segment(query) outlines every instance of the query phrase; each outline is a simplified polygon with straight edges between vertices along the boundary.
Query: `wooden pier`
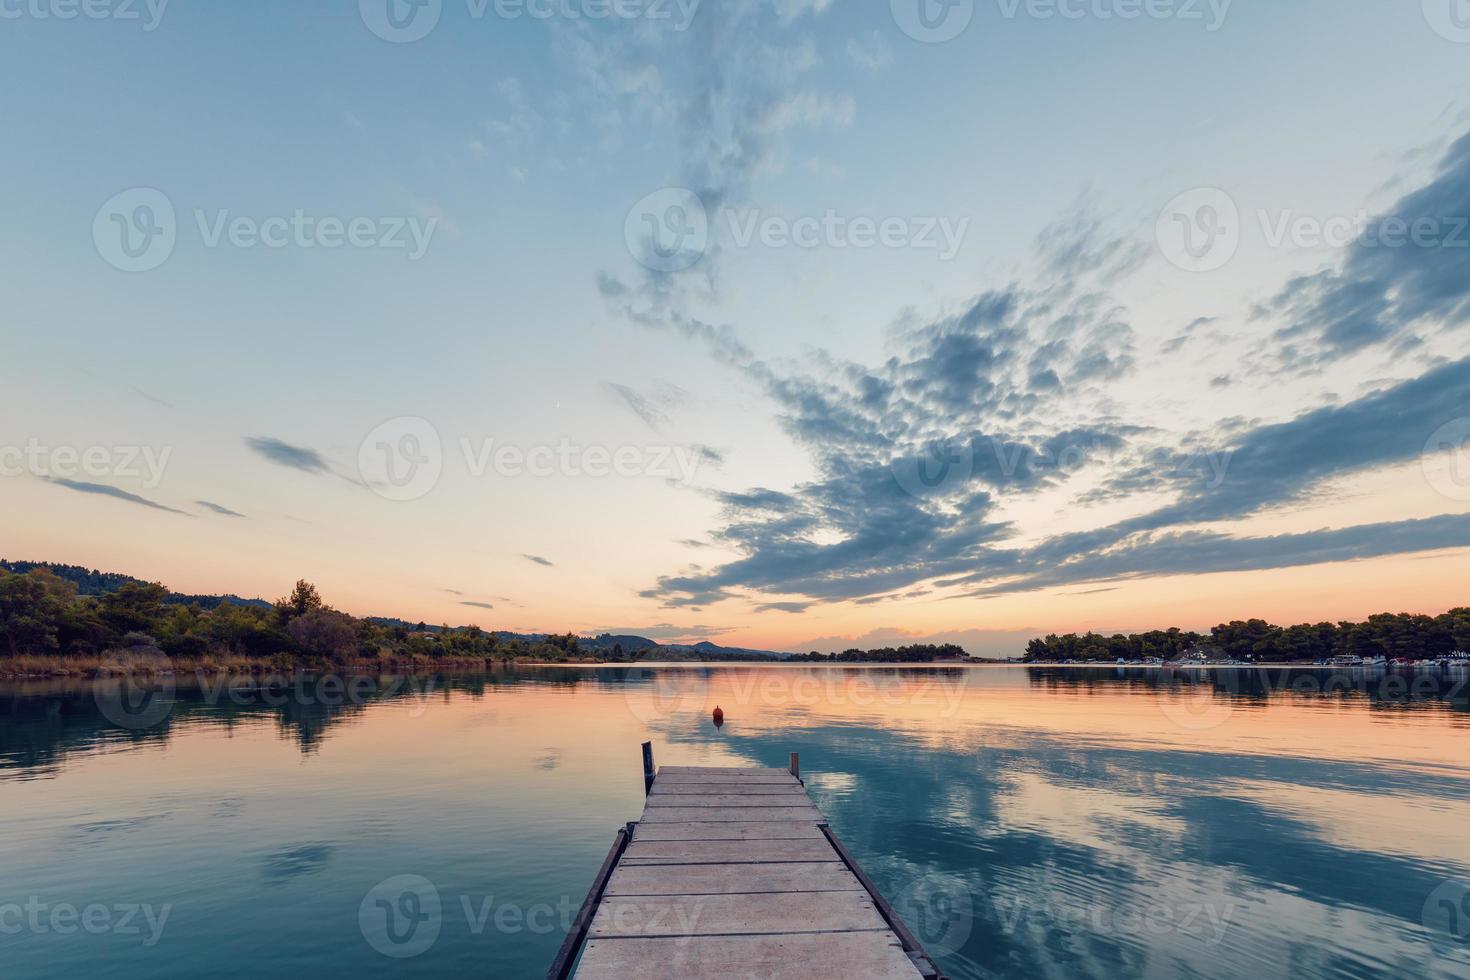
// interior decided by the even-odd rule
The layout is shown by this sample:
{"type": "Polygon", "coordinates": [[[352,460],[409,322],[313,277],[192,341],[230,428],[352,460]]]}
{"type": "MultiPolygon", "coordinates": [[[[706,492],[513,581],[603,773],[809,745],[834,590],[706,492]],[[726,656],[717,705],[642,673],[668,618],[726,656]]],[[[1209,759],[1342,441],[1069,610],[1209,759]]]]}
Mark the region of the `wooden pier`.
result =
{"type": "Polygon", "coordinates": [[[942,974],[895,912],[838,841],[807,794],[793,753],[789,769],[669,767],[654,771],[650,745],[644,745],[646,806],[641,819],[621,830],[548,976],[548,980],[623,980],[633,976],[649,980],[847,978],[858,980],[943,980],[942,974]]]}

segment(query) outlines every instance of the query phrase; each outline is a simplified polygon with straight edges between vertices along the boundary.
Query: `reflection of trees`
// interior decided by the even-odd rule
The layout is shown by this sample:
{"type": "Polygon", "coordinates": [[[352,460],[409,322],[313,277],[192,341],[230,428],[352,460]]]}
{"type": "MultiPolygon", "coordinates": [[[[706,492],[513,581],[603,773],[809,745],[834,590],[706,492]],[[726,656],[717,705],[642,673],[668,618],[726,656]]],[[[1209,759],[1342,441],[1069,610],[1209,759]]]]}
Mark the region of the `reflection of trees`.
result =
{"type": "MultiPolygon", "coordinates": [[[[158,724],[139,731],[120,727],[101,713],[91,681],[70,679],[0,685],[0,771],[17,768],[29,776],[53,774],[69,753],[89,751],[103,745],[166,743],[175,731],[203,725],[229,729],[244,724],[274,721],[281,736],[295,743],[303,753],[315,752],[333,728],[363,716],[374,704],[437,696],[465,695],[477,699],[501,686],[525,681],[535,672],[498,669],[476,674],[329,678],[313,675],[268,679],[246,678],[176,678],[176,692],[169,715],[158,724]]],[[[552,683],[578,683],[575,678],[552,683]]]]}
{"type": "Polygon", "coordinates": [[[1031,687],[1058,692],[1108,693],[1122,691],[1186,693],[1208,687],[1216,696],[1254,704],[1264,704],[1275,698],[1290,697],[1362,702],[1374,709],[1416,709],[1470,712],[1470,672],[1459,670],[1422,671],[1374,670],[1331,670],[1292,668],[1200,668],[1184,670],[1137,667],[1081,668],[1076,667],[1026,667],[1031,687]]]}

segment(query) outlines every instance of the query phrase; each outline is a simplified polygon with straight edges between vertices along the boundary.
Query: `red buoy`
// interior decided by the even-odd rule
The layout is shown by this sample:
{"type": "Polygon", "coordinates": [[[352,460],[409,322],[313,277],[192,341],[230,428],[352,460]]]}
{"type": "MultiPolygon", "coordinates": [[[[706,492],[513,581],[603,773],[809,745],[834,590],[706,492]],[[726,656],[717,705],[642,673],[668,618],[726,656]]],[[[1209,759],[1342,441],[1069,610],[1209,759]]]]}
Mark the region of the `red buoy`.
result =
{"type": "Polygon", "coordinates": [[[713,713],[713,721],[717,727],[722,725],[724,721],[724,713],[721,707],[716,706],[713,713]]]}

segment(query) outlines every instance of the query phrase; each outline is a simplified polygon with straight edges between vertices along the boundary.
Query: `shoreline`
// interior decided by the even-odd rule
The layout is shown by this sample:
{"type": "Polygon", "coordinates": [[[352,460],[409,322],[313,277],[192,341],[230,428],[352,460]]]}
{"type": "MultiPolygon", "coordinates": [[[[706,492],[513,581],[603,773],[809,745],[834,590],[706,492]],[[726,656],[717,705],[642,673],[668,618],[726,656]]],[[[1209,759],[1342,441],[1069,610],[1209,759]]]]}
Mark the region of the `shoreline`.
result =
{"type": "Polygon", "coordinates": [[[892,662],[749,661],[530,661],[488,658],[448,658],[432,661],[401,659],[363,660],[332,664],[311,663],[295,664],[207,660],[197,663],[145,657],[133,663],[99,662],[94,658],[23,658],[25,666],[13,669],[0,657],[0,681],[71,679],[91,680],[109,676],[285,677],[299,676],[423,674],[517,668],[552,669],[616,669],[659,668],[735,669],[739,668],[904,670],[1007,669],[1165,671],[1193,671],[1303,670],[1335,672],[1413,671],[1440,672],[1470,669],[1470,664],[1443,664],[1427,661],[1406,665],[1331,665],[1285,662],[1246,664],[1161,664],[977,662],[920,663],[892,662]]]}

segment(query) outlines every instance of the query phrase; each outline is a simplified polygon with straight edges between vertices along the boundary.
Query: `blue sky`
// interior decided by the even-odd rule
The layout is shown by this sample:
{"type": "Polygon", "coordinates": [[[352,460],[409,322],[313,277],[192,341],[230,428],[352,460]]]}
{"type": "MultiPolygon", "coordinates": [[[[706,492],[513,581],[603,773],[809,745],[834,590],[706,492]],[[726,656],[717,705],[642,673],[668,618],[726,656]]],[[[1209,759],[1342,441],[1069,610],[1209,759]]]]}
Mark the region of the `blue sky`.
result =
{"type": "Polygon", "coordinates": [[[918,4],[808,0],[618,6],[631,16],[592,19],[598,0],[565,0],[513,18],[463,0],[394,8],[418,40],[385,40],[387,1],[99,4],[69,20],[65,0],[24,0],[0,8],[6,188],[3,447],[41,447],[3,480],[8,557],[70,561],[163,579],[181,590],[277,594],[305,575],[348,610],[519,629],[630,629],[792,649],[909,636],[956,638],[989,652],[1034,629],[1206,626],[1236,616],[1318,619],[1451,604],[1470,512],[1455,453],[1466,407],[1465,272],[1454,221],[1468,212],[1469,48],[1452,3],[1200,2],[1141,4],[959,2],[967,28],[939,44],[909,36],[918,4]],[[675,272],[639,263],[647,197],[693,203],[702,248],[675,272]],[[131,273],[108,235],[161,211],[169,208],[172,246],[131,273]],[[1223,199],[1228,229],[1201,259],[1182,258],[1167,230],[1180,215],[1203,231],[1223,199]],[[1379,248],[1362,244],[1383,219],[1434,219],[1439,239],[1379,248]],[[129,448],[168,457],[161,480],[125,463],[129,448]],[[951,473],[916,490],[908,474],[942,457],[951,473]],[[1338,220],[1353,230],[1337,247],[1317,244],[1312,231],[1338,220]],[[68,469],[66,450],[100,449],[96,466],[68,469]],[[861,247],[862,226],[888,224],[890,243],[861,247]],[[364,245],[327,247],[346,227],[356,221],[364,245]],[[387,464],[426,467],[416,483],[376,467],[387,464]],[[524,464],[540,448],[556,459],[540,476],[524,464]],[[624,449],[621,472],[588,475],[624,449]],[[816,227],[812,248],[788,239],[816,227]]]}

